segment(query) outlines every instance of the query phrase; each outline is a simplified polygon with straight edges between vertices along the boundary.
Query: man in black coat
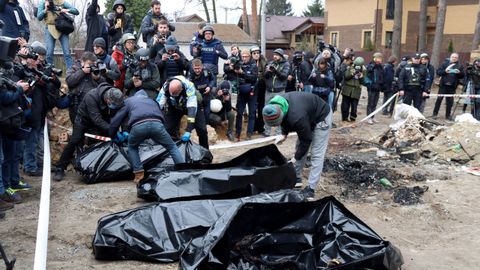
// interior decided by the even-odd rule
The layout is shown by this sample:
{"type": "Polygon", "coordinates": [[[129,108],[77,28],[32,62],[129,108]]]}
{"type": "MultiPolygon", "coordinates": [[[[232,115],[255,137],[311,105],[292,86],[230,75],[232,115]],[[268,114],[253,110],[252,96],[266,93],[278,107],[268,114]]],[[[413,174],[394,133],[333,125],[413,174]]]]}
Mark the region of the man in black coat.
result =
{"type": "MultiPolygon", "coordinates": [[[[449,59],[440,66],[437,71],[437,75],[441,77],[439,90],[438,94],[455,94],[455,92],[460,80],[464,77],[464,69],[462,65],[458,62],[459,55],[456,53],[452,53],[449,59]]],[[[453,120],[453,116],[451,114],[451,109],[453,105],[454,97],[446,97],[446,119],[453,120]]],[[[436,118],[438,114],[441,104],[443,100],[443,97],[437,97],[433,113],[432,118],[436,118]]]]}
{"type": "Polygon", "coordinates": [[[329,135],[332,123],[332,112],[328,104],[315,94],[300,92],[290,92],[282,95],[278,95],[272,98],[264,108],[262,112],[265,123],[274,126],[281,126],[282,133],[282,137],[277,140],[277,144],[285,140],[289,132],[296,132],[298,136],[295,154],[291,161],[294,163],[297,179],[296,187],[302,187],[302,182],[301,178],[307,155],[310,148],[312,165],[308,180],[308,185],[304,190],[305,196],[309,199],[314,199],[314,191],[316,186],[320,180],[324,159],[328,144],[329,135]]]}
{"type": "Polygon", "coordinates": [[[426,89],[427,73],[426,68],[420,64],[420,54],[416,53],[412,59],[412,63],[407,65],[400,73],[399,81],[399,95],[404,97],[403,103],[409,105],[413,102],[413,106],[419,110],[421,106],[422,102],[422,98],[427,95],[426,89]]]}
{"type": "Polygon", "coordinates": [[[64,176],[64,171],[67,167],[74,154],[75,148],[83,146],[85,132],[92,133],[97,135],[106,136],[108,135],[110,120],[123,103],[123,94],[121,90],[114,88],[106,82],[99,85],[97,88],[90,91],[86,94],[79,107],[77,116],[74,123],[72,135],[67,145],[64,149],[60,158],[56,166],[55,174],[53,179],[60,182],[64,176]]]}
{"type": "Polygon", "coordinates": [[[101,37],[106,41],[106,48],[110,47],[108,46],[108,29],[107,24],[103,16],[104,15],[99,14],[100,10],[100,6],[98,4],[98,0],[92,0],[92,3],[88,6],[86,14],[87,30],[87,40],[85,44],[85,51],[93,52],[93,42],[96,38],[101,37]]]}

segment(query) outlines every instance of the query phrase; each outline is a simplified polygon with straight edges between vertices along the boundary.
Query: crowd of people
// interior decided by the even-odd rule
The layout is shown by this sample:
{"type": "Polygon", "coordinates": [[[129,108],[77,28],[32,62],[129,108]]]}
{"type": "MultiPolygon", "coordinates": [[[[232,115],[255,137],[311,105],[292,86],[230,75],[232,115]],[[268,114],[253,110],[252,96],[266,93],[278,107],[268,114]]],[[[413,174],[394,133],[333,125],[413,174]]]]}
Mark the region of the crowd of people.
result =
{"type": "MultiPolygon", "coordinates": [[[[321,174],[331,126],[335,126],[332,116],[341,95],[341,122],[356,122],[358,114],[357,109],[363,85],[368,89],[367,115],[375,111],[382,92],[384,103],[396,93],[408,104],[423,112],[436,75],[441,76],[439,94],[453,94],[465,77],[465,90],[472,94],[480,94],[480,58],[465,69],[458,61],[458,54],[454,53],[436,70],[429,62],[429,54],[419,53],[399,60],[391,55],[385,63],[382,53],[375,53],[368,63],[348,48],[341,52],[333,46],[320,42],[317,52],[295,51],[290,58],[281,48],[274,49],[272,59],[267,60],[259,47],[242,48],[232,44],[229,54],[215,34],[214,26],[200,22],[190,44],[190,57],[181,52],[174,34],[175,28],[162,12],[160,1],[152,0],[150,9],[143,19],[139,33],[146,43],[146,47],[138,47],[131,16],[123,0],[116,0],[106,18],[101,15],[97,0],[93,0],[85,14],[88,27],[85,51],[80,59],[72,59],[69,49],[69,30],[58,26],[59,17],[68,25],[68,16],[78,14],[77,9],[64,0],[41,0],[38,7],[37,18],[45,23],[45,45],[37,41],[30,43],[28,22],[17,0],[11,0],[0,5],[0,17],[5,23],[3,35],[12,39],[4,41],[17,48],[14,55],[0,55],[1,77],[0,99],[2,116],[6,115],[7,110],[23,109],[1,121],[2,133],[0,141],[0,212],[13,208],[14,204],[22,201],[19,191],[32,189],[19,174],[22,161],[24,175],[33,177],[42,176],[42,136],[45,117],[52,108],[68,109],[73,131],[56,166],[54,180],[61,181],[76,150],[83,146],[86,132],[109,137],[116,142],[128,144],[128,152],[137,183],[145,177],[138,151],[141,142],[149,138],[168,149],[175,163],[184,163],[174,140],[189,141],[193,130],[198,134],[200,146],[209,147],[207,124],[215,127],[226,124],[226,137],[231,141],[250,140],[254,134],[266,136],[279,135],[277,143],[284,141],[290,131],[299,134],[294,159],[298,187],[302,187],[302,173],[309,150],[312,166],[304,193],[311,199],[321,174]],[[65,56],[67,93],[60,92],[61,71],[52,66],[56,39],[60,41],[65,56]],[[223,78],[219,80],[219,58],[224,59],[223,78]],[[184,115],[187,120],[187,128],[182,133],[179,126],[184,115]],[[231,103],[236,95],[236,104],[231,103]]],[[[447,97],[445,118],[452,119],[453,98],[447,97]]],[[[432,117],[437,118],[443,97],[437,97],[432,117]]],[[[471,111],[480,120],[480,102],[475,100],[471,111]]],[[[383,115],[392,114],[395,101],[383,109],[383,115]]],[[[377,119],[373,114],[368,120],[369,125],[376,123],[377,119]]]]}

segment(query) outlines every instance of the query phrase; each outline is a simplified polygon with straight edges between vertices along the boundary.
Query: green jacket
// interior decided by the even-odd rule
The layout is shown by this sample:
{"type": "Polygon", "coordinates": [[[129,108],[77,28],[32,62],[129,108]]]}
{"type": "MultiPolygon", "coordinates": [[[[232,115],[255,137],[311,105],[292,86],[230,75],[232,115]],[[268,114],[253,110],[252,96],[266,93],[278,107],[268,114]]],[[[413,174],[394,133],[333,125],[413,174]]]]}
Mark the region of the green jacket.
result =
{"type": "Polygon", "coordinates": [[[347,67],[347,68],[344,75],[344,81],[342,91],[342,95],[350,97],[356,99],[360,99],[361,93],[361,84],[362,82],[364,77],[366,76],[366,72],[365,67],[363,67],[362,72],[363,76],[359,79],[354,77],[354,65],[351,65],[347,67]]]}

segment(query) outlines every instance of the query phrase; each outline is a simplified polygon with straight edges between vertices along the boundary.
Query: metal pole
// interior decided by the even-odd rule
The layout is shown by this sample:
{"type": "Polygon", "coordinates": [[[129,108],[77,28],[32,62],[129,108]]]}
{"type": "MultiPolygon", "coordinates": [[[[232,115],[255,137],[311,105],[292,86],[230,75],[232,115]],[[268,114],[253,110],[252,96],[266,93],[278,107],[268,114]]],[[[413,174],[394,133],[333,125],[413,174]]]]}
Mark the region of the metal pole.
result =
{"type": "Polygon", "coordinates": [[[262,55],[266,56],[266,0],[262,0],[261,2],[262,6],[261,23],[261,51],[262,55]]]}

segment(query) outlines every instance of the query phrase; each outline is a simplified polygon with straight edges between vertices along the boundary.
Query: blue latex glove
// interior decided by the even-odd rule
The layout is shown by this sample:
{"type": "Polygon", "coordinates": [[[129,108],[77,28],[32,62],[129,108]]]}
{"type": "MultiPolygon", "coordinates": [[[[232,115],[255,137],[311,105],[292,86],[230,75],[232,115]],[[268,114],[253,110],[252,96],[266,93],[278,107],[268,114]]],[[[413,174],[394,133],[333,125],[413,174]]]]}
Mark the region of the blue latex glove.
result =
{"type": "Polygon", "coordinates": [[[124,141],[128,141],[129,133],[127,131],[123,131],[125,132],[122,132],[123,138],[124,136],[124,141]]]}
{"type": "Polygon", "coordinates": [[[189,132],[185,132],[181,138],[182,141],[185,142],[189,141],[191,136],[191,133],[189,132]]]}
{"type": "Polygon", "coordinates": [[[121,132],[117,132],[116,137],[111,140],[116,143],[121,143],[125,141],[125,139],[122,133],[121,132]]]}

